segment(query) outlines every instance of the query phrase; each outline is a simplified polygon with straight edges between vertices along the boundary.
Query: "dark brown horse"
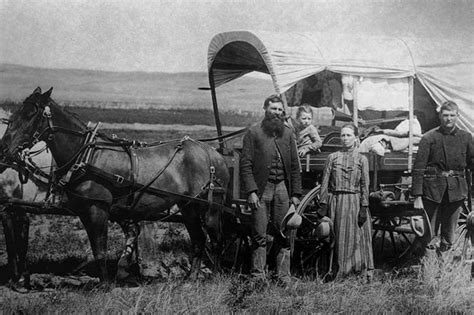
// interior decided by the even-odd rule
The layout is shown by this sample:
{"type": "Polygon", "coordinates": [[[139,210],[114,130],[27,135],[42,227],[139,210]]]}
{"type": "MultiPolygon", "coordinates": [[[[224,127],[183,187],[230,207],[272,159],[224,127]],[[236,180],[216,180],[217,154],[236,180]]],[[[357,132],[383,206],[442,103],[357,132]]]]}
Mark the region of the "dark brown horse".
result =
{"type": "Polygon", "coordinates": [[[67,195],[68,202],[67,207],[79,216],[87,232],[95,260],[98,265],[100,278],[104,280],[108,278],[106,269],[107,227],[108,220],[118,222],[127,234],[127,246],[119,263],[119,270],[129,261],[134,249],[132,245],[137,236],[137,222],[144,220],[158,220],[178,216],[168,212],[176,204],[180,210],[179,216],[189,232],[193,247],[191,278],[196,278],[199,271],[206,238],[204,230],[216,235],[220,234],[219,205],[224,203],[226,187],[229,181],[229,173],[224,158],[212,147],[186,137],[180,140],[149,144],[112,139],[86,127],[79,119],[64,110],[50,98],[52,88],[43,94],[38,87],[23,103],[21,107],[11,116],[8,128],[2,140],[0,149],[8,160],[17,160],[21,151],[32,146],[35,142],[45,140],[58,167],[55,173],[58,185],[67,195]]]}

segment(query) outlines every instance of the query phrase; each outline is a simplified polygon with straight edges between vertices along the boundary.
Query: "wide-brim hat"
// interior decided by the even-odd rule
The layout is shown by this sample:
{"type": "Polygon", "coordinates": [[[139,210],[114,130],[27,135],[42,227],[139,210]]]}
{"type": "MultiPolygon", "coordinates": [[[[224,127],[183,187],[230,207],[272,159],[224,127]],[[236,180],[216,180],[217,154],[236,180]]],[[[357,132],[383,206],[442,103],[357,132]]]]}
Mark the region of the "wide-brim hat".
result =
{"type": "Polygon", "coordinates": [[[418,237],[422,237],[427,233],[431,234],[431,227],[429,221],[424,216],[420,215],[418,216],[411,216],[410,219],[410,225],[413,231],[418,237]]]}
{"type": "Polygon", "coordinates": [[[281,231],[283,234],[286,229],[296,229],[300,227],[302,222],[302,217],[296,211],[296,207],[292,204],[287,212],[284,217],[281,223],[281,231]]]}

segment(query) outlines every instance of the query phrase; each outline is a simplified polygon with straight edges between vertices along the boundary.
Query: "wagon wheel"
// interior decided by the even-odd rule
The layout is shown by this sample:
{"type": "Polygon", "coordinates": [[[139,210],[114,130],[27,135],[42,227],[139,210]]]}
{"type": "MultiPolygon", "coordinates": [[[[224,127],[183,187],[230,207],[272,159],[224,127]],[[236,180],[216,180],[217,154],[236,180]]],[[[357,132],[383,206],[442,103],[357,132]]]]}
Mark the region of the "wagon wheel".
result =
{"type": "Polygon", "coordinates": [[[474,277],[474,211],[469,211],[467,203],[464,203],[459,216],[457,231],[457,237],[453,247],[455,254],[459,254],[460,258],[467,263],[471,264],[471,276],[474,277]]]}
{"type": "Polygon", "coordinates": [[[372,217],[373,241],[374,256],[379,257],[389,256],[397,259],[401,259],[407,257],[414,252],[421,250],[421,243],[419,240],[425,235],[431,234],[431,228],[429,219],[426,211],[411,209],[405,211],[384,209],[379,209],[375,210],[371,208],[372,217]],[[387,250],[392,252],[392,254],[387,254],[387,250]],[[386,244],[388,241],[390,245],[386,244]]]}
{"type": "Polygon", "coordinates": [[[319,222],[319,216],[316,211],[320,208],[319,198],[320,190],[320,184],[306,194],[301,201],[297,209],[297,213],[301,215],[303,219],[300,228],[291,232],[290,239],[292,259],[292,265],[299,272],[306,274],[309,272],[318,272],[318,266],[320,262],[320,257],[323,250],[328,247],[328,238],[321,239],[317,237],[316,232],[319,222]]]}
{"type": "Polygon", "coordinates": [[[221,271],[242,272],[249,267],[249,261],[247,261],[250,256],[250,232],[248,229],[248,225],[242,224],[241,220],[231,216],[229,214],[225,214],[221,219],[222,225],[222,233],[220,242],[218,242],[207,233],[207,238],[205,250],[205,261],[208,267],[216,271],[221,271]]]}

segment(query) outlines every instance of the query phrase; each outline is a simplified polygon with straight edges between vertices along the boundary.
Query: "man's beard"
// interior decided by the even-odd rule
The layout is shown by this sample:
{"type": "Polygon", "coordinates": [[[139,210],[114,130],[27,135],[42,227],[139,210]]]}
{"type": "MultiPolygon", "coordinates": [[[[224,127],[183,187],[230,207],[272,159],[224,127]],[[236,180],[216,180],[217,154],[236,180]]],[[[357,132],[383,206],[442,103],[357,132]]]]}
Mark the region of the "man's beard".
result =
{"type": "Polygon", "coordinates": [[[283,135],[284,129],[284,118],[281,116],[269,113],[266,112],[261,124],[263,130],[267,135],[280,137],[283,135]]]}

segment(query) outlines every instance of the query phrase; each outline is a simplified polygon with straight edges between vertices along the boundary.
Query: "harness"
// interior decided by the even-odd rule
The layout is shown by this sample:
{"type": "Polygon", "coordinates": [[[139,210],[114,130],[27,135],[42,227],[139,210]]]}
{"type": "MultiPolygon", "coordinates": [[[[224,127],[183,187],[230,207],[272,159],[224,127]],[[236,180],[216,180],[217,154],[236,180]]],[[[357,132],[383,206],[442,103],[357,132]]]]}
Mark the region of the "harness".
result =
{"type": "MultiPolygon", "coordinates": [[[[40,131],[36,130],[33,135],[33,145],[42,140],[52,140],[55,133],[61,132],[76,135],[84,138],[83,144],[67,163],[53,171],[51,176],[47,176],[50,185],[70,193],[82,199],[105,201],[77,195],[69,188],[73,185],[89,179],[107,184],[114,196],[114,200],[127,197],[127,206],[129,210],[133,210],[145,194],[150,194],[167,199],[174,198],[188,201],[182,208],[193,202],[208,205],[208,210],[216,206],[225,211],[234,214],[233,210],[222,205],[213,203],[215,193],[225,194],[225,188],[221,186],[215,175],[215,168],[209,155],[209,180],[195,196],[184,195],[151,186],[166,170],[183,147],[184,142],[192,141],[198,144],[202,143],[186,136],[179,140],[161,141],[150,144],[143,142],[112,138],[99,134],[100,122],[93,127],[88,125],[85,131],[78,131],[54,125],[52,119],[51,111],[49,106],[45,106],[42,116],[47,120],[47,127],[40,131]],[[139,148],[153,147],[176,142],[174,149],[163,167],[155,173],[153,177],[145,184],[137,183],[138,171],[138,157],[136,151],[139,148]],[[91,163],[95,150],[115,148],[121,148],[130,157],[130,170],[128,178],[118,174],[114,174],[95,166],[91,163]],[[106,141],[99,141],[105,137],[106,141]]],[[[29,163],[30,173],[35,174],[40,173],[40,169],[35,163],[29,163]]],[[[242,129],[227,136],[234,137],[246,130],[242,129]]],[[[30,154],[25,154],[20,160],[24,160],[27,155],[31,161],[30,154]]],[[[218,140],[218,138],[203,139],[209,141],[218,140]]],[[[175,215],[180,211],[167,215],[170,216],[175,215]]]]}

